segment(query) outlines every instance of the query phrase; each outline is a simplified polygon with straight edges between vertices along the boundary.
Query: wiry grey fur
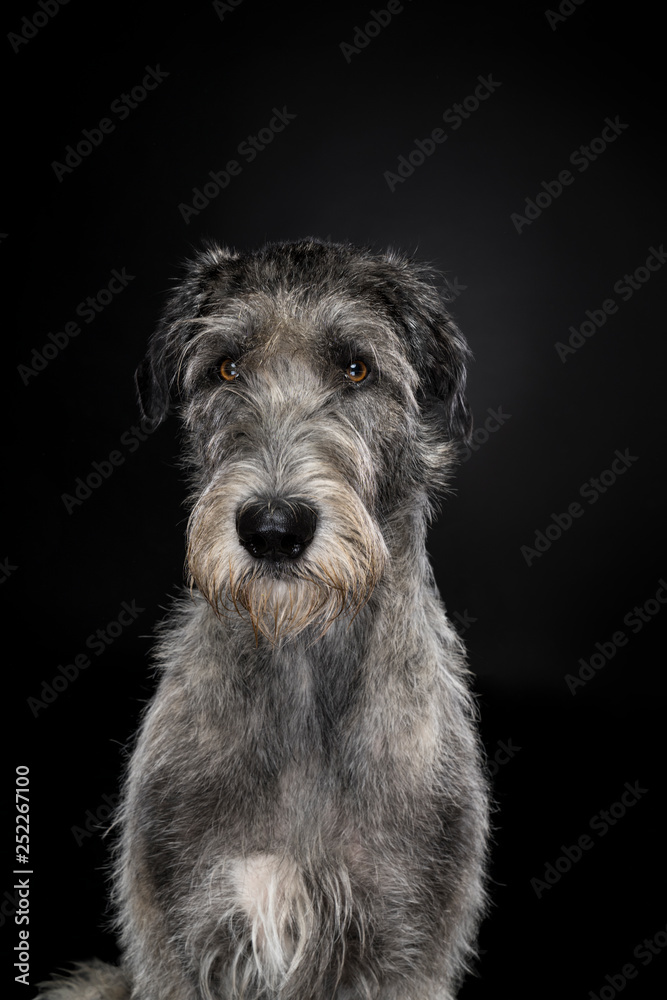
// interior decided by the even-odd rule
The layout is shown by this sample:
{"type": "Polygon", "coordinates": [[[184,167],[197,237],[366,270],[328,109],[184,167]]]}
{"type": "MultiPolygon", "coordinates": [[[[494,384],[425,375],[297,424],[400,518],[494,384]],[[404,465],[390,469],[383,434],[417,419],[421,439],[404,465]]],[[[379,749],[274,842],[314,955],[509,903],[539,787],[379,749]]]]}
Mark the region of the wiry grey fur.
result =
{"type": "Polygon", "coordinates": [[[461,643],[446,619],[425,551],[426,521],[470,420],[463,395],[467,349],[425,270],[401,257],[312,241],[272,245],[247,255],[212,247],[197,256],[169,303],[137,378],[144,414],[160,421],[173,405],[182,413],[193,493],[188,555],[192,589],[161,634],[157,652],[163,678],[143,721],[126,782],[116,876],[116,897],[123,950],[123,973],[98,965],[45,989],[51,1000],[127,997],[155,1000],[451,1000],[471,957],[483,902],[487,800],[461,643]],[[237,520],[245,505],[296,497],[318,513],[315,536],[298,560],[270,564],[253,556],[238,542],[237,520]],[[370,375],[357,385],[345,376],[347,365],[364,360],[370,375]],[[238,363],[238,378],[226,383],[215,374],[226,357],[238,363]]]}

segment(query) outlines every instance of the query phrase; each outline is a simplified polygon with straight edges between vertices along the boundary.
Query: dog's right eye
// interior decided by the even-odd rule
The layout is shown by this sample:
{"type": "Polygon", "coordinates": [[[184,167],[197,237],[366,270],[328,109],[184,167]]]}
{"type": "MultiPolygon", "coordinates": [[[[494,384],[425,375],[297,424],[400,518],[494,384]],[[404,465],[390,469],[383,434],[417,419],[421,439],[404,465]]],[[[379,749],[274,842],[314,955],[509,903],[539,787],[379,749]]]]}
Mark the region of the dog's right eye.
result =
{"type": "Polygon", "coordinates": [[[360,360],[349,362],[345,369],[345,376],[351,381],[355,383],[360,383],[368,376],[369,370],[366,364],[360,360]]]}
{"type": "Polygon", "coordinates": [[[238,370],[237,363],[231,359],[227,358],[221,362],[217,370],[218,373],[222,380],[229,382],[234,381],[238,376],[238,370]]]}

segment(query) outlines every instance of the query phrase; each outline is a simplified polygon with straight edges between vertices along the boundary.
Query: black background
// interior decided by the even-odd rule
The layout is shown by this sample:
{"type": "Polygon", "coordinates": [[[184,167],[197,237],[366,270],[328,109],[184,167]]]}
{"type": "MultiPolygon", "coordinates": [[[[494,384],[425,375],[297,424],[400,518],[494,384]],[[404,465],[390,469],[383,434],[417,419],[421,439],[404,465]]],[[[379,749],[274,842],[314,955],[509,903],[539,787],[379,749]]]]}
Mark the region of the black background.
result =
{"type": "MultiPolygon", "coordinates": [[[[663,478],[663,341],[666,268],[656,271],[625,301],[613,286],[666,240],[660,24],[647,3],[617,8],[587,0],[552,28],[541,4],[409,3],[349,60],[340,48],[369,20],[371,4],[293,5],[246,0],[220,17],[210,2],[179,6],[68,3],[16,51],[5,41],[4,109],[10,115],[1,255],[6,266],[7,350],[4,434],[13,468],[6,490],[3,596],[9,604],[6,675],[12,683],[3,797],[9,802],[16,765],[31,767],[31,982],[74,959],[115,957],[113,939],[103,928],[108,840],[86,829],[116,794],[127,745],[153,684],[148,664],[151,632],[182,580],[185,489],[176,466],[177,428],[169,422],[131,451],[126,433],[138,420],[132,377],[179,262],[207,236],[241,248],[308,235],[405,250],[436,264],[461,291],[451,306],[475,353],[468,387],[477,425],[482,430],[490,409],[511,415],[462,464],[429,545],[445,602],[462,626],[480,700],[483,737],[492,760],[497,804],[491,915],[483,927],[478,977],[468,979],[461,997],[657,996],[667,955],[632,956],[645,937],[667,943],[660,780],[664,709],[663,658],[657,639],[664,607],[653,602],[640,629],[622,620],[653,598],[667,572],[658,502],[663,478]],[[46,343],[123,267],[134,279],[41,370],[25,376],[46,343]],[[234,157],[243,171],[186,225],[178,208],[234,157]],[[519,234],[510,217],[568,167],[575,180],[519,234]],[[392,192],[383,175],[440,126],[448,138],[392,192]],[[610,297],[619,309],[563,363],[554,348],[610,297]],[[52,166],[107,116],[116,128],[59,182],[52,166]],[[577,500],[584,513],[529,565],[520,550],[577,500]],[[239,156],[237,148],[284,107],[295,117],[251,163],[239,156]],[[628,127],[582,173],[568,162],[571,152],[595,139],[615,116],[628,127]],[[169,75],[123,121],[109,109],[156,65],[169,75]],[[565,682],[620,628],[628,641],[573,694],[565,682]],[[489,75],[500,85],[455,131],[441,117],[489,75]],[[85,642],[134,600],[142,612],[98,657],[85,642]],[[62,498],[116,450],[124,461],[69,513],[62,498]],[[617,449],[637,459],[591,504],[579,494],[583,484],[611,467],[617,449]],[[548,890],[533,882],[585,833],[593,844],[548,890]],[[602,836],[589,823],[621,798],[626,781],[647,790],[602,836]],[[87,651],[92,663],[46,704],[59,670],[87,651]],[[625,985],[618,975],[628,962],[638,971],[625,985]]],[[[12,980],[12,824],[9,820],[1,889],[2,979],[12,980]]],[[[3,15],[5,36],[41,8],[26,2],[3,15]]]]}

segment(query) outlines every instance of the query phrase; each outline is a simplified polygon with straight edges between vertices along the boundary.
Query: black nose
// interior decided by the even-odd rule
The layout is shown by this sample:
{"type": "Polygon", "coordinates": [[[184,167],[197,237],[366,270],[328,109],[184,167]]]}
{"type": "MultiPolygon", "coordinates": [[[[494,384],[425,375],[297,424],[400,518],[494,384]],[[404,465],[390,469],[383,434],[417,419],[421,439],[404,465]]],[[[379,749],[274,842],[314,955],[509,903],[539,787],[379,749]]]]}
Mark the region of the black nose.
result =
{"type": "Polygon", "coordinates": [[[298,500],[267,500],[244,505],[237,516],[237,531],[240,542],[253,557],[272,560],[295,559],[299,557],[310,543],[315,533],[317,518],[315,511],[308,505],[298,500]]]}

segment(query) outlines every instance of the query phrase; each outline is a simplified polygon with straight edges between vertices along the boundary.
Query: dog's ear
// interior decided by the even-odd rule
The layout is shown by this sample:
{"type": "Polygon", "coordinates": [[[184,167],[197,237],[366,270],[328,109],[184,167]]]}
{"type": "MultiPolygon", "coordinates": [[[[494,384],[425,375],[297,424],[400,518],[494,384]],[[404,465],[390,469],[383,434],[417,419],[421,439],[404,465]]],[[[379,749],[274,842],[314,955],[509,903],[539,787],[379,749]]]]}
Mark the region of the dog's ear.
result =
{"type": "Polygon", "coordinates": [[[157,348],[153,350],[156,341],[152,338],[147,354],[136,369],[134,377],[139,405],[142,416],[157,426],[165,419],[169,412],[171,402],[170,391],[170,382],[167,370],[167,366],[163,359],[162,353],[157,348]]]}
{"type": "Polygon", "coordinates": [[[408,260],[400,260],[401,279],[396,288],[400,296],[400,310],[414,353],[413,362],[420,375],[418,399],[426,415],[437,418],[449,441],[460,443],[468,442],[472,431],[472,417],[465,394],[468,364],[472,355],[465,339],[450,315],[446,305],[447,291],[439,292],[436,275],[424,266],[408,260]]]}
{"type": "Polygon", "coordinates": [[[235,252],[211,244],[184,265],[184,276],[169,296],[157,327],[150,339],[146,355],[135,372],[135,383],[142,416],[152,421],[156,426],[164,420],[179,398],[178,374],[183,350],[197,330],[196,320],[204,314],[204,309],[214,285],[219,292],[226,264],[237,256],[235,252]]]}
{"type": "Polygon", "coordinates": [[[446,435],[450,441],[463,444],[468,443],[472,433],[472,416],[466,396],[467,367],[472,355],[465,339],[442,303],[440,315],[432,327],[434,346],[430,368],[423,394],[424,404],[435,412],[444,424],[446,435]]]}

